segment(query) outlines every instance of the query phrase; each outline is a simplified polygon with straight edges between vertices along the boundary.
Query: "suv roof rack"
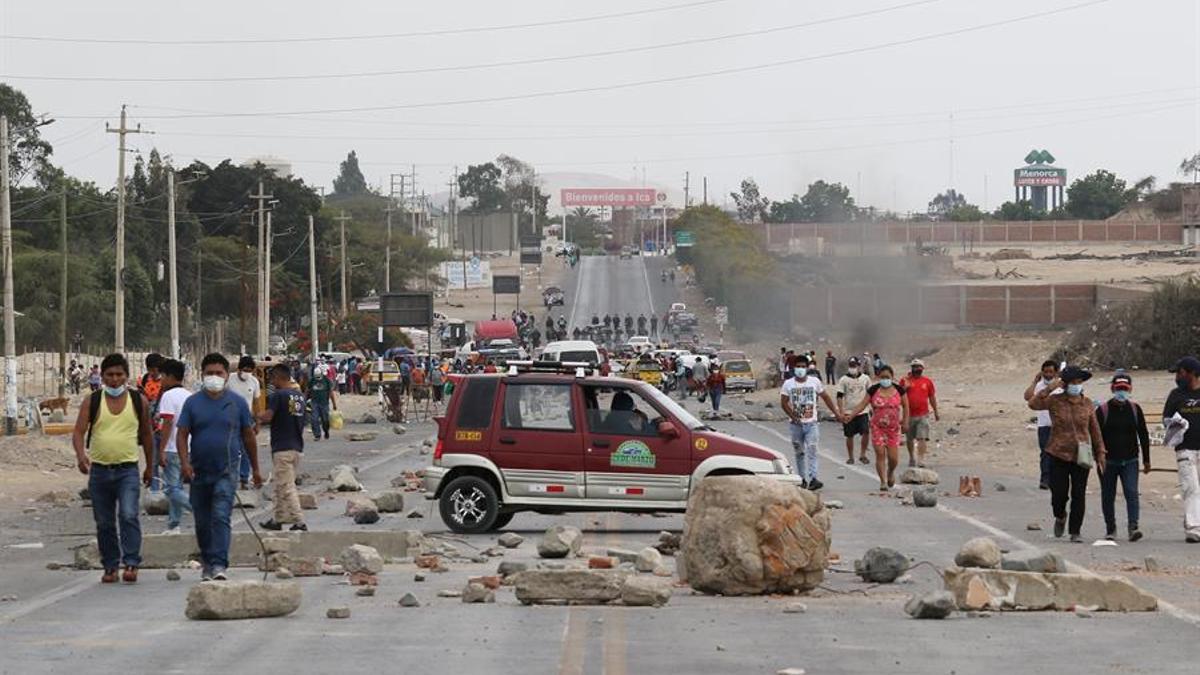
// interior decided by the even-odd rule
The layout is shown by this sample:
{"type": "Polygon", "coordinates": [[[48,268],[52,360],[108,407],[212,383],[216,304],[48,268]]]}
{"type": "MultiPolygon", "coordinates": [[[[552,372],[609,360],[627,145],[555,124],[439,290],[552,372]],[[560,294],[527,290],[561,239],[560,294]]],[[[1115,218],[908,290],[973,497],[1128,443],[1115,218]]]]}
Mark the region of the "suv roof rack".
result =
{"type": "Polygon", "coordinates": [[[547,361],[539,360],[513,360],[507,362],[508,368],[507,375],[514,375],[529,373],[573,374],[577,377],[583,377],[598,374],[598,367],[588,362],[547,361]]]}

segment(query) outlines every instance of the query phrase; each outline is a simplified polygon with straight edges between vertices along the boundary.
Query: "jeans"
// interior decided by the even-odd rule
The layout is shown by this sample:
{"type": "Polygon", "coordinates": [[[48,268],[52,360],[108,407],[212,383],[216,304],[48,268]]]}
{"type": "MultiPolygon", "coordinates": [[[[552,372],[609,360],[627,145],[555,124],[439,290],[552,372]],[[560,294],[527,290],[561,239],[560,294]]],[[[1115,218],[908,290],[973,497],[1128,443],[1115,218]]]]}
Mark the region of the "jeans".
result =
{"type": "Polygon", "coordinates": [[[141,483],[137,463],[121,467],[92,464],[89,473],[88,485],[92,503],[93,516],[96,524],[98,545],[103,566],[106,571],[115,570],[122,564],[128,567],[139,567],[142,561],[140,552],[142,537],[139,516],[141,483]]]}
{"type": "Polygon", "coordinates": [[[801,477],[810,482],[817,479],[819,466],[818,452],[819,432],[818,422],[800,423],[792,422],[790,425],[792,445],[794,450],[798,473],[801,477]]]}
{"type": "Polygon", "coordinates": [[[1128,460],[1107,462],[1105,470],[1101,475],[1101,502],[1107,533],[1116,532],[1115,508],[1115,502],[1118,480],[1121,484],[1127,512],[1128,528],[1136,529],[1139,521],[1138,460],[1134,458],[1128,460]]]}
{"type": "Polygon", "coordinates": [[[712,402],[712,408],[715,412],[720,410],[720,404],[723,393],[721,389],[713,388],[709,390],[712,402]]]}
{"type": "Polygon", "coordinates": [[[224,569],[228,567],[228,557],[231,540],[231,519],[236,489],[233,477],[228,474],[197,476],[191,484],[190,497],[202,565],[207,570],[224,569]]]}
{"type": "Polygon", "coordinates": [[[836,384],[835,373],[833,368],[827,368],[825,372],[826,372],[826,383],[832,385],[836,384]]]}
{"type": "Polygon", "coordinates": [[[323,431],[327,438],[330,426],[330,402],[320,403],[313,401],[311,407],[311,424],[314,438],[320,439],[323,431]]]}
{"type": "Polygon", "coordinates": [[[239,475],[240,481],[243,483],[248,483],[251,475],[251,467],[249,458],[247,453],[243,450],[240,454],[239,475]]]}
{"type": "Polygon", "coordinates": [[[1051,430],[1051,426],[1039,426],[1037,430],[1038,444],[1040,452],[1040,468],[1039,485],[1049,485],[1050,481],[1050,469],[1052,462],[1052,456],[1046,453],[1045,449],[1049,441],[1051,430]]]}
{"type": "Polygon", "coordinates": [[[159,465],[159,461],[165,449],[160,448],[160,435],[156,432],[152,434],[153,448],[151,470],[152,475],[149,489],[152,491],[160,491],[164,489],[162,471],[159,465]]]}
{"type": "Polygon", "coordinates": [[[168,529],[179,527],[184,512],[191,510],[187,493],[183,487],[181,475],[181,464],[177,453],[170,452],[166,453],[167,465],[163,470],[164,491],[168,499],[168,529]]]}
{"type": "Polygon", "coordinates": [[[1050,484],[1053,516],[1058,519],[1067,517],[1068,498],[1070,507],[1068,527],[1068,533],[1073,535],[1080,534],[1085,512],[1085,500],[1087,483],[1090,471],[1073,462],[1065,461],[1051,455],[1050,484]]]}

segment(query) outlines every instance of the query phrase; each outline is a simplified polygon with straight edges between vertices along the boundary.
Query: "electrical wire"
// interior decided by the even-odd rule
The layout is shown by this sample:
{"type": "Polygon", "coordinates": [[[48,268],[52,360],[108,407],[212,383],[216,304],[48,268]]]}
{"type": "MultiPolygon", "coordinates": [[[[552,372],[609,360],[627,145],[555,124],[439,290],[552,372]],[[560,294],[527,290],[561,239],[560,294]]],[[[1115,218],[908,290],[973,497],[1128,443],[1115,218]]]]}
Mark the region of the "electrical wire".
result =
{"type": "Polygon", "coordinates": [[[163,46],[190,46],[256,44],[285,44],[400,39],[408,38],[471,34],[569,25],[660,13],[724,3],[731,0],[701,0],[652,8],[648,8],[588,16],[520,23],[380,34],[278,38],[170,40],[96,38],[70,38],[50,36],[6,34],[0,35],[0,39],[37,42],[80,44],[144,45],[163,46]]]}
{"type": "Polygon", "coordinates": [[[173,77],[72,76],[2,74],[0,78],[44,81],[147,83],[200,84],[248,82],[311,81],[341,79],[354,79],[471,71],[562,62],[634,54],[769,35],[879,15],[945,1],[941,0],[915,0],[902,4],[792,24],[698,38],[566,55],[539,57],[497,62],[387,70],[316,74],[229,76],[173,77]]]}
{"type": "MultiPolygon", "coordinates": [[[[1088,0],[1079,3],[1001,20],[886,42],[787,59],[672,76],[610,84],[492,96],[397,104],[286,111],[252,111],[176,114],[168,115],[143,115],[143,119],[244,118],[324,114],[336,114],[432,108],[487,103],[509,102],[590,93],[604,92],[691,81],[759,71],[859,54],[867,53],[949,37],[957,36],[1056,15],[1107,3],[1112,0],[1088,0]]],[[[87,119],[92,117],[76,115],[57,115],[61,119],[87,119]]]]}

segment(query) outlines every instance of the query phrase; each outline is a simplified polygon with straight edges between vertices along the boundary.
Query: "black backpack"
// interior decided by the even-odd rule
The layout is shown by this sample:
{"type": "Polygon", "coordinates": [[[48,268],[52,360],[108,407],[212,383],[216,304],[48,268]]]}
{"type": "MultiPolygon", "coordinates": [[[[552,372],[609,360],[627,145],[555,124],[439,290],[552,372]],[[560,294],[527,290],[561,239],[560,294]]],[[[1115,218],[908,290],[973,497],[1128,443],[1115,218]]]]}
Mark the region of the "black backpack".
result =
{"type": "MultiPolygon", "coordinates": [[[[93,428],[97,421],[104,392],[98,389],[89,396],[89,421],[85,441],[85,447],[89,447],[93,428]]],[[[140,392],[131,390],[129,398],[138,421],[138,443],[140,444],[142,435],[144,431],[143,414],[144,399],[140,392]]]]}

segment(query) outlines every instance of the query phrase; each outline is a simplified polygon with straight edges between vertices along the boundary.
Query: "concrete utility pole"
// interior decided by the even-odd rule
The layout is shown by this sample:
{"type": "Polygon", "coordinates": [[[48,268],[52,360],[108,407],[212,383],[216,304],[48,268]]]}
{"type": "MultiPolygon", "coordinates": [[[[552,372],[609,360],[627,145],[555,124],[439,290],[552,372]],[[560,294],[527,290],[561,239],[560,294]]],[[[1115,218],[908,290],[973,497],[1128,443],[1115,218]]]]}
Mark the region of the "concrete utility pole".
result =
{"type": "Polygon", "coordinates": [[[9,130],[7,117],[0,115],[0,223],[3,263],[5,270],[3,297],[5,352],[5,435],[12,435],[16,434],[16,420],[18,412],[14,297],[12,267],[12,247],[9,158],[9,130]]]}
{"type": "Polygon", "coordinates": [[[393,201],[389,199],[388,205],[385,209],[386,219],[385,267],[385,277],[384,282],[385,293],[391,293],[390,279],[391,265],[392,223],[392,214],[395,210],[393,201]]]}
{"type": "Polygon", "coordinates": [[[684,201],[684,208],[686,209],[690,204],[690,172],[685,172],[684,191],[685,200],[684,201]]]}
{"type": "Polygon", "coordinates": [[[181,355],[179,325],[179,317],[177,273],[176,216],[175,191],[175,175],[173,167],[168,169],[167,176],[168,202],[168,238],[169,260],[168,264],[170,316],[170,337],[171,355],[173,359],[179,359],[181,355]]]}
{"type": "Polygon", "coordinates": [[[346,316],[348,312],[348,274],[346,252],[346,235],[345,222],[351,219],[342,209],[339,216],[334,218],[340,225],[340,269],[341,291],[341,316],[346,316]]]}
{"type": "Polygon", "coordinates": [[[270,354],[270,337],[271,313],[270,309],[272,262],[272,251],[273,243],[272,222],[273,210],[267,212],[266,233],[264,256],[264,287],[265,287],[263,304],[264,326],[263,330],[266,335],[267,348],[264,354],[270,354]]]}
{"type": "Polygon", "coordinates": [[[258,201],[257,260],[256,276],[258,284],[257,293],[257,308],[256,355],[263,355],[267,354],[267,330],[265,313],[266,295],[264,268],[264,242],[266,213],[265,206],[267,200],[273,199],[273,195],[265,194],[263,183],[260,179],[257,194],[250,195],[250,198],[258,201]]]}
{"type": "Polygon", "coordinates": [[[314,224],[313,216],[309,214],[308,219],[309,270],[310,280],[310,313],[311,331],[312,359],[315,363],[319,349],[318,304],[318,296],[316,270],[314,224]]]}
{"type": "Polygon", "coordinates": [[[68,247],[66,190],[64,186],[60,195],[60,225],[61,263],[59,329],[59,362],[60,376],[57,396],[62,397],[66,392],[67,372],[66,368],[67,340],[68,284],[68,247]]]}
{"type": "Polygon", "coordinates": [[[127,127],[126,105],[122,105],[120,117],[120,126],[115,129],[110,128],[106,122],[106,132],[119,134],[118,160],[116,241],[115,282],[115,342],[114,349],[116,353],[124,354],[125,350],[124,272],[125,266],[125,175],[126,134],[141,133],[140,123],[136,128],[131,129],[127,127]]]}

